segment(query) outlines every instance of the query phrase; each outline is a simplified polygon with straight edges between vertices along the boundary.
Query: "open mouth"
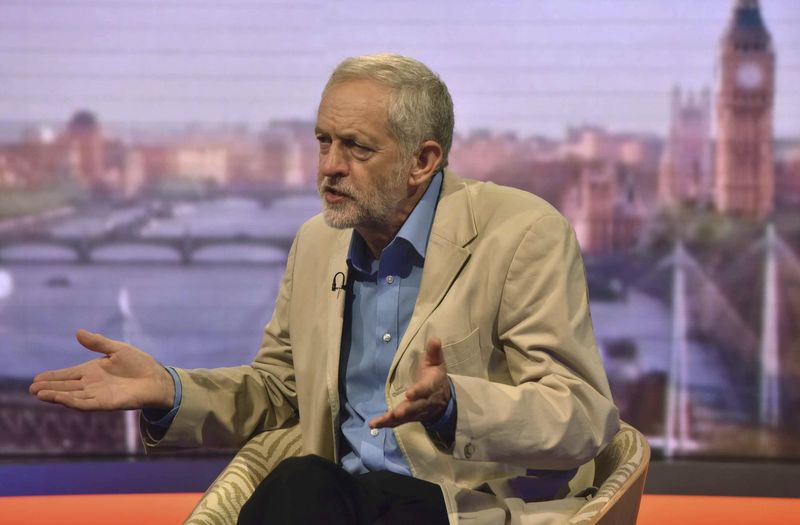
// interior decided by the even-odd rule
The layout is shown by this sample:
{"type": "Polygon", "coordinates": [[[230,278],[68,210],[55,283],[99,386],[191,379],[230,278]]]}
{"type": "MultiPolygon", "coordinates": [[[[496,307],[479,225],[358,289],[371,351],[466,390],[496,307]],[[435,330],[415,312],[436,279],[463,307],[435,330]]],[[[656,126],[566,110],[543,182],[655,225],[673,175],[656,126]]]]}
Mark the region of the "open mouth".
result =
{"type": "Polygon", "coordinates": [[[327,186],[323,188],[323,194],[326,200],[330,202],[334,202],[342,200],[346,198],[352,198],[351,195],[343,191],[327,186]]]}

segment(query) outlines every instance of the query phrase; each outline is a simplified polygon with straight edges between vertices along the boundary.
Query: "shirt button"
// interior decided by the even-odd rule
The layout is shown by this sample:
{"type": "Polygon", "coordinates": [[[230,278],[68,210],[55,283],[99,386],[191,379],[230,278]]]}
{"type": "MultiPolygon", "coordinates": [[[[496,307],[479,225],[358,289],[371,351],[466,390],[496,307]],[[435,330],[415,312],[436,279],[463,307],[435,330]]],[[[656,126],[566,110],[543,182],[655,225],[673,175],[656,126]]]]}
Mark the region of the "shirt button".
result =
{"type": "Polygon", "coordinates": [[[394,281],[394,276],[392,275],[390,275],[386,277],[386,281],[388,284],[392,284],[394,281]]]}
{"type": "Polygon", "coordinates": [[[382,339],[385,343],[389,343],[390,342],[392,338],[391,334],[387,332],[383,335],[382,339]]]}
{"type": "Polygon", "coordinates": [[[464,456],[466,459],[470,459],[473,455],[475,449],[474,445],[470,442],[465,445],[464,450],[464,456]]]}
{"type": "Polygon", "coordinates": [[[379,435],[380,431],[378,430],[380,429],[374,428],[370,430],[370,432],[371,436],[375,437],[379,435]]]}

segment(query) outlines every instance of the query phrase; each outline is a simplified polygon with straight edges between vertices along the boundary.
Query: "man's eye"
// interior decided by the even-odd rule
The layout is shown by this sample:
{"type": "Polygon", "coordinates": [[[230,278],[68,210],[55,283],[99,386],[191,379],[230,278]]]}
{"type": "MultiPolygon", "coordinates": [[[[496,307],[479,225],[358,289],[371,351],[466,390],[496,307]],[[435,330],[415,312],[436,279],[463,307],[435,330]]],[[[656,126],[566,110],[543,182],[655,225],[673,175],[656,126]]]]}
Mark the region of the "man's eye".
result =
{"type": "Polygon", "coordinates": [[[373,152],[373,150],[365,146],[356,143],[351,144],[351,149],[353,156],[361,160],[365,160],[371,156],[373,152]]]}
{"type": "Polygon", "coordinates": [[[319,148],[321,152],[326,152],[330,147],[331,142],[329,138],[324,136],[316,136],[319,146],[319,148]]]}

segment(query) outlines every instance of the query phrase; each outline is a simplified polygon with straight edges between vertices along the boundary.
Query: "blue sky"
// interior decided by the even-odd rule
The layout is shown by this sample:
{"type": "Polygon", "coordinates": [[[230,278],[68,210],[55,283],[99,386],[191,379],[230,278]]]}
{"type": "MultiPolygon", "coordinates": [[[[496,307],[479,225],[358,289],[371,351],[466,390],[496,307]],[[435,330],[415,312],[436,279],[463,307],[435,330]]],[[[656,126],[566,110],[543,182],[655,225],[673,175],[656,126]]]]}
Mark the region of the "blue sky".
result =
{"type": "MultiPolygon", "coordinates": [[[[462,132],[479,127],[560,136],[567,125],[597,123],[616,130],[664,133],[667,127],[668,93],[675,83],[691,88],[713,87],[718,40],[730,15],[733,0],[636,0],[444,1],[300,2],[181,0],[0,0],[0,121],[63,122],[77,108],[92,108],[104,122],[148,124],[194,122],[263,124],[275,118],[313,118],[320,90],[333,66],[347,55],[384,51],[398,52],[420,58],[440,74],[451,88],[456,106],[457,129],[462,132]]],[[[800,2],[796,0],[762,0],[762,9],[776,46],[778,61],[775,124],[777,136],[800,137],[800,2]]]]}

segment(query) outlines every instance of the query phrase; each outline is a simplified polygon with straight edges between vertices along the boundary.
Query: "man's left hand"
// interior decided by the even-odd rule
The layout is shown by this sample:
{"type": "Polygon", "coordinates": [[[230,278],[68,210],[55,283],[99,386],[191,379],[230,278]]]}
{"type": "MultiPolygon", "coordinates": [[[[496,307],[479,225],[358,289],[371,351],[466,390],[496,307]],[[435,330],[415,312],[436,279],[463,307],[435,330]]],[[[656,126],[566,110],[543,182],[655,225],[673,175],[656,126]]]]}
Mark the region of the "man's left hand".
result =
{"type": "Polygon", "coordinates": [[[409,422],[416,421],[426,423],[431,423],[436,421],[444,414],[451,397],[450,385],[442,351],[442,344],[439,338],[434,337],[428,340],[423,358],[418,367],[415,382],[406,391],[406,399],[391,410],[382,415],[372,419],[368,423],[371,428],[394,427],[409,422]]]}

